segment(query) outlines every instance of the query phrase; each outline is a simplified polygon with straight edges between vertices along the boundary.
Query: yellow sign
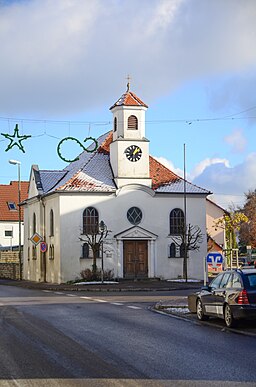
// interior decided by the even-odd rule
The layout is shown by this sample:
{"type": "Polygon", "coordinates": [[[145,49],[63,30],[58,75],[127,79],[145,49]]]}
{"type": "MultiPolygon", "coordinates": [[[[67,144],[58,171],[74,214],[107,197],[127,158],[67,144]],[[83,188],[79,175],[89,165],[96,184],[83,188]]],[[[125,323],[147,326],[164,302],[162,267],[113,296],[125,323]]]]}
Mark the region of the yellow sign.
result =
{"type": "Polygon", "coordinates": [[[34,233],[32,237],[30,239],[35,246],[37,246],[43,239],[38,233],[34,233]]]}

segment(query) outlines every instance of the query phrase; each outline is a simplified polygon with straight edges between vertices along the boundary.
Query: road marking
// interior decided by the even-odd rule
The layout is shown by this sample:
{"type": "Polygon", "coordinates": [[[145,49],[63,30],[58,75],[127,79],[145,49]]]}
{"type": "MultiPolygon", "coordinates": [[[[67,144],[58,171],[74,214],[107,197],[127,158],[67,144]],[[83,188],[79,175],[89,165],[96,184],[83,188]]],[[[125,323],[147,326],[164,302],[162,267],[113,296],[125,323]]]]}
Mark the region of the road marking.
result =
{"type": "MultiPolygon", "coordinates": [[[[102,299],[98,299],[87,296],[81,296],[78,298],[82,299],[89,300],[101,303],[108,303],[112,305],[119,306],[124,306],[124,304],[119,302],[110,302],[102,299]]],[[[68,294],[61,292],[54,292],[50,290],[42,290],[43,292],[48,293],[53,293],[58,295],[62,295],[70,297],[78,297],[77,294],[68,294]]],[[[132,309],[136,310],[140,310],[143,308],[135,306],[130,305],[132,306],[128,306],[126,307],[132,309]]],[[[0,303],[0,306],[2,306],[5,304],[0,303]]]]}
{"type": "Polygon", "coordinates": [[[79,297],[82,299],[90,299],[91,301],[92,297],[82,296],[81,296],[79,297]]]}
{"type": "Polygon", "coordinates": [[[100,299],[91,299],[94,301],[102,303],[107,303],[108,301],[100,299]]]}

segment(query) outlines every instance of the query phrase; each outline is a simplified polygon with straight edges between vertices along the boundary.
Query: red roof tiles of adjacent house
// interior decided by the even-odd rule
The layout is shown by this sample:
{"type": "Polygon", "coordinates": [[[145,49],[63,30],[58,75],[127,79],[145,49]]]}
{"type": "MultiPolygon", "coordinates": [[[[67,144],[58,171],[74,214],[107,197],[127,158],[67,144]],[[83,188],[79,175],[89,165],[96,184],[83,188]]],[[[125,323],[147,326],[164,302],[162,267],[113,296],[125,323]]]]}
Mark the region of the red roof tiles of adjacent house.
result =
{"type": "MultiPolygon", "coordinates": [[[[0,184],[0,221],[19,221],[18,200],[18,181],[11,181],[9,185],[0,184]],[[17,209],[10,209],[7,203],[14,203],[16,208],[17,209]]],[[[29,182],[23,181],[21,183],[21,201],[24,201],[28,196],[29,182]]],[[[23,222],[23,207],[21,207],[21,219],[23,222]]]]}
{"type": "Polygon", "coordinates": [[[116,103],[110,107],[110,110],[117,106],[142,106],[148,108],[148,107],[140,98],[136,96],[136,94],[128,90],[116,101],[116,103]]]}

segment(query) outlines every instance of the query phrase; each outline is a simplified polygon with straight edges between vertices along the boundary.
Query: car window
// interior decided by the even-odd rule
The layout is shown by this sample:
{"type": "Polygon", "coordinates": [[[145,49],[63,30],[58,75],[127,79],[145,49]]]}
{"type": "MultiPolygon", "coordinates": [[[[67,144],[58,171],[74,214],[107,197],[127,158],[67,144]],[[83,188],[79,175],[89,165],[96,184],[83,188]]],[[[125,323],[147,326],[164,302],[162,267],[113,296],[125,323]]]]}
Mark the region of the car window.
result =
{"type": "Polygon", "coordinates": [[[217,287],[218,289],[223,276],[223,273],[219,275],[213,280],[212,281],[210,284],[210,287],[216,289],[217,287]]]}
{"type": "Polygon", "coordinates": [[[235,275],[231,274],[230,275],[228,278],[227,282],[225,286],[227,288],[232,288],[233,284],[233,276],[235,275]]]}
{"type": "Polygon", "coordinates": [[[248,274],[246,275],[249,283],[250,288],[256,288],[256,273],[250,273],[252,274],[248,274]]]}
{"type": "Polygon", "coordinates": [[[243,287],[242,284],[241,280],[239,276],[240,275],[234,274],[233,273],[232,287],[235,288],[241,288],[243,287]]]}
{"type": "Polygon", "coordinates": [[[222,288],[226,288],[228,283],[229,278],[231,275],[230,273],[226,273],[224,274],[219,287],[222,288]]]}

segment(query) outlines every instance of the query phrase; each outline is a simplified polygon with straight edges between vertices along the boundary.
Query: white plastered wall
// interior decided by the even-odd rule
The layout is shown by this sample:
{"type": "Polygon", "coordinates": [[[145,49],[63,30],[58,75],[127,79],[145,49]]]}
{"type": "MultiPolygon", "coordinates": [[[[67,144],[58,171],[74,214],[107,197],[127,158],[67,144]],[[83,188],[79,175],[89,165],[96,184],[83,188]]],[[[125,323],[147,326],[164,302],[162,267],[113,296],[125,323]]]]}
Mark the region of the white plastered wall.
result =
{"type": "MultiPolygon", "coordinates": [[[[153,196],[144,190],[135,185],[133,189],[121,190],[117,196],[110,194],[70,194],[60,195],[60,242],[61,270],[59,282],[63,282],[80,277],[80,271],[87,267],[91,268],[92,259],[81,259],[81,249],[82,243],[79,239],[82,231],[82,215],[85,208],[93,205],[99,212],[99,220],[104,220],[110,232],[104,250],[109,250],[104,256],[104,269],[113,269],[116,276],[122,277],[122,270],[120,270],[120,262],[122,258],[122,243],[114,238],[115,235],[132,227],[127,218],[127,210],[134,205],[142,209],[143,219],[139,226],[144,229],[157,235],[154,247],[149,239],[149,252],[150,266],[154,260],[155,277],[167,278],[176,278],[182,274],[183,258],[168,258],[168,247],[172,240],[169,234],[169,213],[174,208],[183,208],[183,196],[165,195],[153,196]]],[[[187,223],[199,226],[203,234],[203,241],[199,251],[189,252],[188,267],[188,274],[190,278],[203,279],[203,261],[207,251],[206,232],[205,197],[191,197],[187,196],[187,223]]],[[[100,258],[96,265],[100,268],[101,264],[100,258]]]]}
{"type": "Polygon", "coordinates": [[[207,231],[209,234],[218,244],[224,248],[226,244],[225,239],[225,231],[223,227],[217,227],[216,224],[219,220],[222,220],[224,215],[225,215],[225,211],[214,203],[208,200],[206,200],[206,223],[207,231]]]}
{"type": "MultiPolygon", "coordinates": [[[[1,221],[0,224],[0,246],[6,246],[10,247],[19,245],[19,223],[17,222],[1,221]],[[12,233],[12,237],[8,236],[4,236],[6,231],[11,231],[12,233]]],[[[21,243],[23,246],[24,234],[24,224],[25,223],[21,222],[21,243]]]]}

